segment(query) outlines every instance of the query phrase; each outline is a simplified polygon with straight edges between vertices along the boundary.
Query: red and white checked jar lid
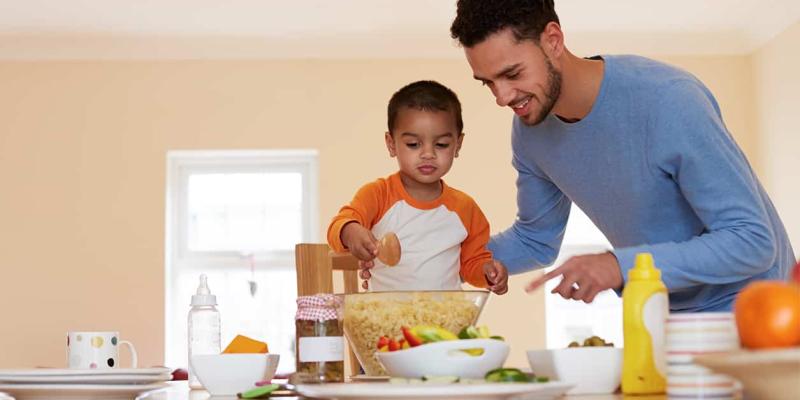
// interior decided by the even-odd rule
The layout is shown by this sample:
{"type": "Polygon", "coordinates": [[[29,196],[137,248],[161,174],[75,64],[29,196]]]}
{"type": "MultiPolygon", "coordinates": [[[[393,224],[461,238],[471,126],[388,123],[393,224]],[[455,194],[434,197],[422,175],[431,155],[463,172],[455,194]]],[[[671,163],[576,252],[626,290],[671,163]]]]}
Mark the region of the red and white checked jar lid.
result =
{"type": "Polygon", "coordinates": [[[339,319],[339,310],[341,306],[341,298],[333,294],[319,294],[310,296],[301,296],[296,299],[297,307],[296,320],[306,320],[321,321],[339,319]]]}

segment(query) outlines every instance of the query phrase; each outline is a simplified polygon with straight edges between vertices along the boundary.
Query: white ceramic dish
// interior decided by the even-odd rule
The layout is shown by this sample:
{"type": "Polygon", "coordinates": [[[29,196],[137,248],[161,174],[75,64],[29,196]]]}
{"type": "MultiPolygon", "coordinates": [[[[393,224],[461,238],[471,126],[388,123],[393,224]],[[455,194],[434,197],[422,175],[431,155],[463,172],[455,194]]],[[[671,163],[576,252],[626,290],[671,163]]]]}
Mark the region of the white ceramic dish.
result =
{"type": "Polygon", "coordinates": [[[532,398],[539,399],[553,399],[562,395],[573,385],[567,383],[554,381],[545,383],[497,383],[475,384],[407,384],[379,383],[299,385],[298,390],[303,396],[318,398],[331,398],[339,400],[383,399],[400,400],[425,399],[448,400],[491,400],[524,399],[532,398]]]}
{"type": "Polygon", "coordinates": [[[706,367],[739,380],[743,386],[745,398],[779,400],[795,400],[800,398],[800,347],[793,348],[755,351],[743,350],[726,353],[704,355],[695,357],[695,363],[706,367]]]}
{"type": "Polygon", "coordinates": [[[60,385],[56,384],[0,384],[0,391],[5,392],[12,396],[17,400],[133,400],[143,393],[163,389],[170,385],[164,383],[143,385],[91,385],[69,384],[60,385]]]}
{"type": "Polygon", "coordinates": [[[464,340],[453,340],[426,344],[403,350],[391,352],[381,352],[377,353],[379,361],[389,376],[409,378],[420,378],[427,375],[440,376],[455,376],[465,378],[483,378],[488,371],[502,366],[509,354],[509,345],[502,341],[491,339],[468,339],[464,340]],[[483,349],[483,354],[475,356],[462,351],[469,349],[483,349]]]}
{"type": "Polygon", "coordinates": [[[600,394],[613,393],[620,386],[623,352],[621,348],[607,347],[578,347],[574,348],[543,350],[532,350],[527,352],[528,359],[533,373],[538,376],[545,376],[559,381],[576,384],[569,392],[569,394],[600,394]]]}
{"type": "Polygon", "coordinates": [[[210,394],[214,396],[234,396],[238,393],[253,388],[256,382],[272,379],[279,363],[279,354],[212,354],[210,355],[195,355],[191,357],[192,368],[199,380],[210,394]]]}
{"type": "Polygon", "coordinates": [[[163,382],[168,381],[172,379],[172,374],[168,373],[161,375],[122,375],[67,375],[45,376],[0,376],[0,383],[43,383],[56,384],[71,383],[94,384],[141,384],[163,382]]]}

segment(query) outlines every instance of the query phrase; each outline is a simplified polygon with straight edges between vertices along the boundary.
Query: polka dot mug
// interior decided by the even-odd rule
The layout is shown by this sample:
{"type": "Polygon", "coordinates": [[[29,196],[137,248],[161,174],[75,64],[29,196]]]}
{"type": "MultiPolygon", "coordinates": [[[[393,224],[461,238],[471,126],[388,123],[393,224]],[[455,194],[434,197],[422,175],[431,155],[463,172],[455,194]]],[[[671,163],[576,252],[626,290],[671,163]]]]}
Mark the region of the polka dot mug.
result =
{"type": "Polygon", "coordinates": [[[126,345],[131,353],[131,368],[137,368],[137,354],[134,346],[131,342],[119,339],[119,333],[108,331],[76,331],[67,333],[67,359],[69,368],[80,369],[103,369],[116,368],[119,363],[119,346],[126,345]]]}

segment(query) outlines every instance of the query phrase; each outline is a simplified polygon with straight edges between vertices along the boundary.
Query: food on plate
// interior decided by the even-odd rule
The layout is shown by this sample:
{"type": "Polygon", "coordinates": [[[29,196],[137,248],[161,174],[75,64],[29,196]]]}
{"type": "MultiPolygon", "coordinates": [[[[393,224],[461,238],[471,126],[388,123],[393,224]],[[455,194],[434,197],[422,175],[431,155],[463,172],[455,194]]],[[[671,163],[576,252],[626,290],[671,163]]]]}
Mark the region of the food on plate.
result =
{"type": "Polygon", "coordinates": [[[267,343],[256,340],[243,335],[237,335],[222,352],[223,354],[234,353],[267,353],[269,352],[267,343]]]}
{"type": "Polygon", "coordinates": [[[536,376],[532,374],[526,373],[516,368],[497,368],[486,373],[484,379],[475,379],[461,378],[457,376],[424,376],[420,379],[408,378],[391,378],[389,382],[397,384],[450,384],[454,383],[469,384],[496,383],[544,383],[549,382],[549,378],[544,376],[536,376]]]}
{"type": "Polygon", "coordinates": [[[613,347],[615,343],[611,342],[607,342],[602,338],[598,336],[592,336],[585,339],[582,346],[576,341],[571,342],[568,346],[568,348],[581,347],[613,347]]]}
{"type": "MultiPolygon", "coordinates": [[[[402,348],[401,338],[411,347],[418,345],[403,334],[403,327],[411,328],[421,326],[440,328],[452,333],[472,324],[477,318],[480,307],[467,297],[464,292],[440,293],[432,292],[428,293],[416,293],[405,298],[396,298],[380,295],[349,298],[345,301],[344,312],[344,327],[367,375],[385,375],[384,371],[374,354],[380,349],[376,345],[382,336],[387,336],[386,349],[388,352],[392,338],[402,348]]],[[[426,339],[418,335],[426,335],[431,339],[443,335],[440,330],[422,330],[411,337],[420,340],[419,345],[426,339]]]]}
{"type": "Polygon", "coordinates": [[[734,314],[739,335],[741,342],[744,347],[753,349],[790,347],[800,345],[800,285],[779,281],[757,281],[749,284],[738,294],[734,304],[734,314]]]}

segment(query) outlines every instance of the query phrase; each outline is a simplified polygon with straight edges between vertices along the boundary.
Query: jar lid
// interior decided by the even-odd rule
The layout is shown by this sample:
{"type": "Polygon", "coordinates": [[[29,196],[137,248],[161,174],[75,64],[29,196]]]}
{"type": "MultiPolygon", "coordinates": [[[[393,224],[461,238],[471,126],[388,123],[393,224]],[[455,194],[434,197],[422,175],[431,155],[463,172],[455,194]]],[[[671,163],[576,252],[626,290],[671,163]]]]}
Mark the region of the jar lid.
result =
{"type": "Polygon", "coordinates": [[[333,294],[318,294],[310,296],[301,296],[296,299],[297,307],[296,320],[330,320],[339,318],[339,310],[342,302],[341,297],[333,294]]]}

